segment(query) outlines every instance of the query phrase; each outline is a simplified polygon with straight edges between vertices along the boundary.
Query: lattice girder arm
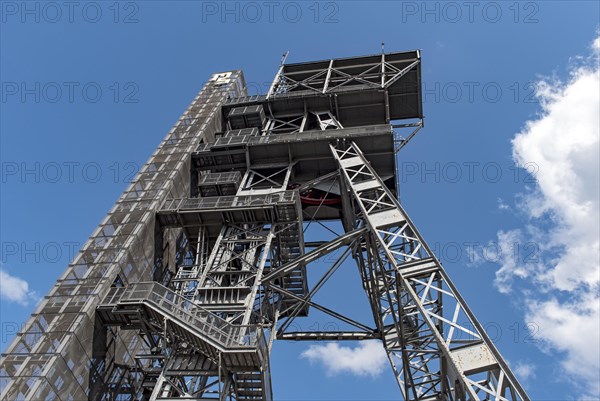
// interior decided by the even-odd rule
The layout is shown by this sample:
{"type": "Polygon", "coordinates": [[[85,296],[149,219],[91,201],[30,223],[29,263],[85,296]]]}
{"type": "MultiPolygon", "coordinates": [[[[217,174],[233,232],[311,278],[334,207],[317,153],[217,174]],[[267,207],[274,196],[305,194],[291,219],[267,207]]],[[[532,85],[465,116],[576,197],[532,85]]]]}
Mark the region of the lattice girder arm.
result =
{"type": "Polygon", "coordinates": [[[493,396],[497,400],[528,401],[529,399],[511,371],[448,277],[441,265],[397,200],[371,166],[353,141],[348,147],[330,146],[348,190],[369,231],[363,252],[365,256],[362,262],[369,282],[369,296],[379,307],[379,315],[376,320],[384,334],[384,344],[406,399],[417,400],[439,399],[448,400],[486,400],[493,396]],[[398,370],[394,361],[402,363],[402,369],[398,370]]]}

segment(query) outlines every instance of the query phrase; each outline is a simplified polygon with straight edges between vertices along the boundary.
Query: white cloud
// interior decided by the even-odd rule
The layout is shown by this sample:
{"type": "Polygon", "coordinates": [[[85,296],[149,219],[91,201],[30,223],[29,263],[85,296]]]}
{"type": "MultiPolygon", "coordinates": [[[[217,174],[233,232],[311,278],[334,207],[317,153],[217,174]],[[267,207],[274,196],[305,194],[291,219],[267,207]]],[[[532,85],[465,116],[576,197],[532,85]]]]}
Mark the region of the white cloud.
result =
{"type": "Polygon", "coordinates": [[[528,122],[512,141],[514,161],[522,165],[534,162],[538,168],[536,175],[537,185],[520,196],[516,207],[529,219],[523,228],[498,232],[498,240],[503,250],[516,243],[521,245],[520,252],[503,253],[496,276],[496,284],[502,292],[512,292],[521,296],[526,309],[526,319],[539,325],[537,336],[545,350],[562,352],[562,366],[571,379],[596,398],[600,395],[600,295],[600,224],[599,205],[600,72],[598,68],[600,41],[599,36],[592,45],[593,53],[588,59],[578,58],[579,65],[574,68],[568,81],[544,80],[538,83],[536,93],[542,108],[540,115],[528,122]],[[530,242],[534,244],[534,249],[523,253],[523,244],[530,242]]]}
{"type": "Polygon", "coordinates": [[[520,280],[533,281],[541,289],[545,288],[544,283],[540,281],[539,277],[547,267],[543,256],[549,251],[545,234],[532,224],[528,224],[522,229],[515,229],[506,231],[500,230],[497,234],[497,242],[490,242],[484,250],[489,253],[484,254],[485,260],[500,263],[501,267],[496,273],[495,283],[500,292],[505,293],[511,292],[515,281],[520,280]]]}
{"type": "Polygon", "coordinates": [[[356,348],[341,346],[337,343],[328,343],[325,345],[312,345],[300,355],[304,358],[306,358],[312,363],[321,363],[325,368],[328,375],[333,375],[343,373],[350,373],[359,376],[369,376],[374,377],[380,374],[387,365],[388,361],[387,355],[380,341],[363,341],[356,348]]]}
{"type": "Polygon", "coordinates": [[[11,275],[3,269],[0,269],[0,298],[26,306],[31,301],[36,301],[37,296],[34,292],[30,290],[28,282],[20,278],[11,275]]]}
{"type": "Polygon", "coordinates": [[[514,367],[513,369],[519,380],[526,381],[527,381],[531,378],[535,378],[535,366],[532,364],[524,362],[518,362],[514,367]]]}
{"type": "Polygon", "coordinates": [[[500,197],[497,199],[498,205],[498,209],[501,210],[506,210],[510,209],[509,205],[501,198],[500,197]]]}
{"type": "Polygon", "coordinates": [[[586,383],[585,389],[598,397],[600,390],[599,372],[600,368],[600,335],[599,331],[600,319],[600,306],[598,296],[589,291],[588,293],[578,294],[572,302],[562,302],[555,298],[534,301],[528,312],[527,319],[535,323],[539,330],[537,336],[541,341],[541,345],[551,350],[557,350],[564,353],[565,357],[562,363],[563,368],[581,383],[586,383]]]}

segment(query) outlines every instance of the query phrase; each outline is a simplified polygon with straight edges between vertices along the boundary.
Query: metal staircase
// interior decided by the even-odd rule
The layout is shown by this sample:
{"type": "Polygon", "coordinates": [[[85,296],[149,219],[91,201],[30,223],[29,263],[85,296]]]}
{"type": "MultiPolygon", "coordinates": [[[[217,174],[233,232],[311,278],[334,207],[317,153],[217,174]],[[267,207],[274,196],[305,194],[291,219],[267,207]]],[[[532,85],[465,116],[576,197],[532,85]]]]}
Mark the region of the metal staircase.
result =
{"type": "Polygon", "coordinates": [[[232,324],[215,314],[156,282],[136,283],[130,286],[112,288],[97,310],[105,325],[113,325],[132,330],[140,330],[145,322],[151,322],[155,327],[147,329],[162,332],[166,331],[180,342],[192,348],[198,354],[170,356],[156,384],[153,401],[172,399],[171,394],[176,391],[166,378],[174,374],[181,375],[190,372],[207,372],[216,371],[215,366],[219,366],[241,380],[235,381],[238,400],[270,400],[271,390],[265,376],[269,376],[268,351],[265,336],[260,326],[232,324]]]}

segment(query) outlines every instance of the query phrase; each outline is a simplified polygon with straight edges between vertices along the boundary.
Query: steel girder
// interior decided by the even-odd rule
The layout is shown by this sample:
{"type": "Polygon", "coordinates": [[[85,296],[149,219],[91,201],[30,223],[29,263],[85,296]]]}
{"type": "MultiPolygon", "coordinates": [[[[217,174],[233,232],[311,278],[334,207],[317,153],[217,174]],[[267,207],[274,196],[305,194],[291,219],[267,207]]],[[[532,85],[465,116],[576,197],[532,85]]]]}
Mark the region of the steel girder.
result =
{"type": "Polygon", "coordinates": [[[392,192],[384,182],[395,175],[394,155],[423,127],[420,87],[420,51],[282,65],[267,96],[246,97],[241,72],[216,73],[118,204],[74,265],[21,337],[1,364],[0,378],[7,373],[19,377],[0,391],[8,399],[67,398],[74,395],[79,399],[171,401],[209,399],[249,401],[272,400],[269,354],[273,340],[382,340],[405,400],[477,400],[530,401],[392,192]],[[375,322],[374,328],[317,303],[314,297],[350,256],[356,260],[375,322]],[[350,330],[292,331],[294,318],[308,315],[309,307],[344,323],[350,330]],[[327,268],[325,273],[308,289],[306,265],[343,247],[342,253],[327,268]],[[313,221],[336,235],[334,239],[310,243],[311,252],[304,253],[304,232],[313,221]],[[71,336],[56,337],[70,315],[77,316],[71,336]],[[340,220],[346,233],[335,233],[322,222],[333,219],[340,220]],[[405,139],[392,129],[412,129],[405,139]],[[312,189],[322,198],[301,196],[312,189]],[[329,195],[336,199],[333,206],[323,205],[329,195]],[[355,142],[359,143],[373,162],[372,166],[355,142]],[[90,316],[102,327],[98,336],[90,316]],[[91,345],[95,351],[90,357],[82,358],[91,345]],[[391,124],[406,119],[418,119],[414,123],[391,124]],[[35,371],[35,380],[28,380],[26,371],[35,371]]]}
{"type": "Polygon", "coordinates": [[[309,72],[302,71],[302,78],[297,78],[292,72],[280,67],[266,97],[301,89],[306,89],[323,94],[332,93],[340,90],[343,86],[353,83],[360,83],[375,89],[386,89],[400,79],[420,63],[419,56],[411,60],[386,60],[386,55],[382,54],[379,59],[370,61],[360,65],[344,66],[336,66],[336,60],[330,60],[326,63],[322,63],[309,72]],[[358,72],[345,72],[349,68],[361,70],[358,72]]]}
{"type": "Polygon", "coordinates": [[[356,249],[354,255],[359,265],[365,286],[373,307],[374,317],[381,334],[391,364],[405,400],[477,400],[528,401],[529,399],[511,371],[446,274],[440,263],[421,236],[396,198],[383,183],[355,143],[331,145],[331,150],[338,164],[355,211],[362,217],[360,223],[368,228],[368,234],[364,235],[361,247],[356,249]]]}

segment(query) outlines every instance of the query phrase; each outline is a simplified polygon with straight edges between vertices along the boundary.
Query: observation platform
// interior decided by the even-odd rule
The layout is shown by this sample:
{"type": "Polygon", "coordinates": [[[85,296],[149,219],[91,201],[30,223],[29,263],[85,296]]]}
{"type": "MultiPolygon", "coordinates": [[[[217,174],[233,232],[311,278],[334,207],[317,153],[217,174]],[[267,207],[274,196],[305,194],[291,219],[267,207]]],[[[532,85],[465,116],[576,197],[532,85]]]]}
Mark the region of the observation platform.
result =
{"type": "Polygon", "coordinates": [[[412,51],[288,64],[282,65],[268,94],[229,99],[222,108],[224,116],[228,116],[232,109],[261,105],[265,111],[265,115],[303,114],[307,110],[333,110],[339,122],[345,127],[387,123],[391,120],[422,118],[420,50],[412,51]]]}
{"type": "Polygon", "coordinates": [[[387,123],[373,126],[356,127],[332,130],[312,130],[301,132],[259,136],[258,130],[244,129],[235,136],[229,133],[212,143],[202,143],[192,155],[193,166],[198,170],[227,171],[234,169],[244,170],[249,166],[257,166],[281,163],[294,163],[294,175],[297,181],[303,182],[311,180],[336,170],[335,160],[332,158],[329,144],[338,141],[354,141],[362,148],[381,177],[392,177],[395,173],[394,139],[392,126],[387,123]]]}
{"type": "Polygon", "coordinates": [[[210,238],[217,238],[223,224],[228,223],[268,224],[301,221],[300,199],[297,191],[290,190],[267,194],[227,196],[169,199],[157,213],[157,219],[163,228],[180,227],[185,229],[189,239],[193,241],[197,240],[197,230],[190,230],[189,228],[205,227],[210,238]]]}

